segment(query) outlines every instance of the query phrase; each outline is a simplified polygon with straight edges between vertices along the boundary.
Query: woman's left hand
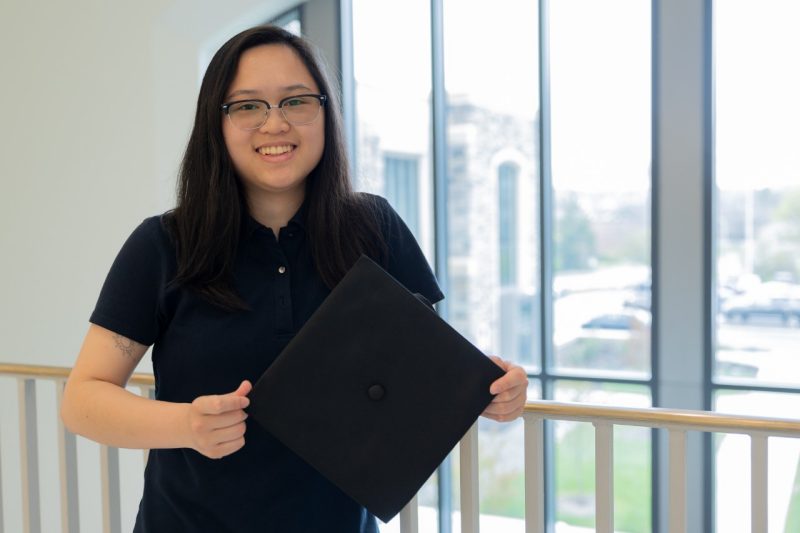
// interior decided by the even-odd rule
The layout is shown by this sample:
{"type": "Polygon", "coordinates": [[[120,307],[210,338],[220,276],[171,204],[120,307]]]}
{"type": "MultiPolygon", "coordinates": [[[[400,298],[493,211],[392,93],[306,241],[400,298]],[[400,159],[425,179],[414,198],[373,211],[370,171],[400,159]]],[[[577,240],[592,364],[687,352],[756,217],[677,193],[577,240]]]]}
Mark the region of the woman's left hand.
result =
{"type": "Polygon", "coordinates": [[[484,417],[501,422],[507,422],[515,419],[522,414],[527,397],[528,378],[524,369],[520,366],[504,360],[496,356],[489,357],[506,372],[504,376],[493,382],[490,388],[490,393],[496,396],[482,413],[484,417]]]}

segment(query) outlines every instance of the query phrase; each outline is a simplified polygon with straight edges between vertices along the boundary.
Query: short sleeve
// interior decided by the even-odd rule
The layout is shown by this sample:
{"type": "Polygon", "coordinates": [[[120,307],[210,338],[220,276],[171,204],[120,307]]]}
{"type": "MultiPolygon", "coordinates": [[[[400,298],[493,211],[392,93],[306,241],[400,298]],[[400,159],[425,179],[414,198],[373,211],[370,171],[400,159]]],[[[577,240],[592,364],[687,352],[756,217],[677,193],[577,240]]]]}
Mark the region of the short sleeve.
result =
{"type": "Polygon", "coordinates": [[[412,233],[399,215],[383,197],[375,197],[381,214],[384,236],[388,250],[388,272],[411,292],[421,294],[432,304],[441,301],[444,297],[429,264],[412,233]]]}
{"type": "Polygon", "coordinates": [[[146,346],[153,345],[159,333],[159,303],[165,289],[169,256],[169,252],[166,248],[160,217],[153,217],[145,220],[134,231],[126,241],[115,259],[102,287],[96,306],[90,318],[90,322],[115,332],[146,346]]]}

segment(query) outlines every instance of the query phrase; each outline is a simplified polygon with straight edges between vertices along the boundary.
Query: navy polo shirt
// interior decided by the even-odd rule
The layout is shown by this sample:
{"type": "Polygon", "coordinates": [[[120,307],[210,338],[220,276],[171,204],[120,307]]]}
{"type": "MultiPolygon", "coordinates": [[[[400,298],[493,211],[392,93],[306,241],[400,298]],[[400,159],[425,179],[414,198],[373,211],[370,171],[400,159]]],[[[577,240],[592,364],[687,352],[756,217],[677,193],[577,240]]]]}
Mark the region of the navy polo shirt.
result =
{"type": "MultiPolygon", "coordinates": [[[[175,248],[159,216],[146,219],[126,241],[111,268],[89,321],[145,345],[153,345],[152,356],[157,400],[189,403],[198,396],[233,392],[245,378],[255,383],[330,292],[314,268],[304,225],[304,206],[281,230],[277,239],[272,231],[249,217],[244,225],[234,267],[234,286],[251,310],[227,312],[210,304],[191,291],[169,284],[176,272],[175,248]]],[[[244,448],[228,456],[214,461],[191,449],[151,449],[145,473],[144,491],[134,529],[135,533],[193,532],[234,533],[253,532],[377,532],[376,519],[254,422],[248,420],[244,448]]],[[[381,228],[389,249],[388,271],[410,290],[436,303],[443,297],[428,264],[410,231],[385,199],[376,198],[381,212],[381,228]]],[[[303,383],[297,383],[298,394],[303,394],[303,383]]]]}

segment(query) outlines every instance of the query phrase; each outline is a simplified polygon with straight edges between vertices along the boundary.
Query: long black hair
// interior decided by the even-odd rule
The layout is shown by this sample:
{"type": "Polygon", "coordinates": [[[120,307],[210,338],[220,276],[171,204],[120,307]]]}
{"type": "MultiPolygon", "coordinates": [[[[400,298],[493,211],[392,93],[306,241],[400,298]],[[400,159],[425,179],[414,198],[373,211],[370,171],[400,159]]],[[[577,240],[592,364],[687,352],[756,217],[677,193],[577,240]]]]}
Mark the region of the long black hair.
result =
{"type": "Polygon", "coordinates": [[[232,273],[243,222],[248,210],[244,189],[227,151],[222,132],[223,100],[235,75],[241,53],[258,45],[275,44],[291,47],[305,65],[322,93],[326,95],[324,147],[320,161],[306,178],[306,225],[311,254],[318,272],[328,287],[333,288],[363,252],[384,264],[387,256],[376,207],[368,195],[355,194],[351,185],[337,88],[326,74],[323,60],[309,42],[278,27],[265,25],[243,31],[226,42],[213,57],[203,78],[199,94],[194,126],[180,167],[176,208],[167,215],[166,221],[177,247],[177,273],[174,282],[195,289],[210,302],[230,310],[246,308],[246,304],[233,288],[232,273]]]}

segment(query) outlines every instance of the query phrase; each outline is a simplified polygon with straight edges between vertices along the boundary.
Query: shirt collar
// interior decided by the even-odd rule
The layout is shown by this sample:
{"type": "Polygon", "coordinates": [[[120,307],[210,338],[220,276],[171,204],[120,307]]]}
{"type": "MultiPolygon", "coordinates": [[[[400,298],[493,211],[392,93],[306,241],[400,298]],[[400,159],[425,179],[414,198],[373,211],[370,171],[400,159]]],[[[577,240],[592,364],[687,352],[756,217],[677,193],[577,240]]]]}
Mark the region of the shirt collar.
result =
{"type": "MultiPolygon", "coordinates": [[[[287,224],[287,226],[294,226],[305,231],[306,227],[307,199],[306,198],[296,212],[290,219],[287,224]]],[[[252,217],[252,215],[247,211],[244,218],[243,229],[244,233],[247,237],[251,236],[254,232],[260,228],[265,228],[262,224],[252,217]]]]}

